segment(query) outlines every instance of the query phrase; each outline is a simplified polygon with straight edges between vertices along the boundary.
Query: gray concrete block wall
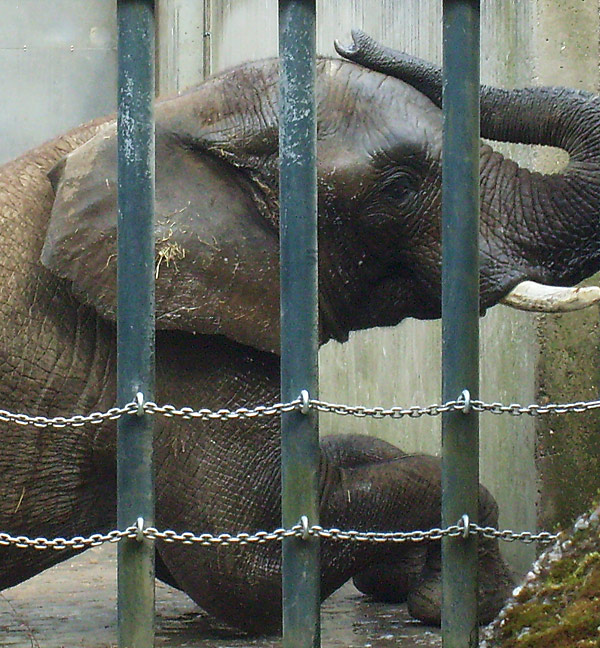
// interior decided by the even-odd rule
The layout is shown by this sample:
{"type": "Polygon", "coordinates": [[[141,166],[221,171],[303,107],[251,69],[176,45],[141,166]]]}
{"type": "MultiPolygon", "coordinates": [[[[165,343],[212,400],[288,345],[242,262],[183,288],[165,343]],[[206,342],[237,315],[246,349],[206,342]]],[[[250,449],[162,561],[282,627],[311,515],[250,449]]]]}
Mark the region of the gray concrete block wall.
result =
{"type": "MultiPolygon", "coordinates": [[[[600,490],[600,415],[593,413],[540,419],[537,428],[536,460],[541,494],[539,517],[541,526],[567,525],[594,501],[598,501],[600,490]]],[[[540,83],[571,86],[598,93],[600,86],[599,60],[600,4],[598,0],[560,1],[544,0],[539,3],[536,36],[536,73],[540,83]]],[[[598,398],[600,363],[599,313],[597,307],[582,312],[539,318],[537,325],[538,340],[541,351],[536,368],[539,398],[548,401],[594,400],[598,398]]],[[[551,171],[561,164],[560,158],[546,152],[539,152],[545,168],[551,171]]],[[[599,285],[600,274],[590,280],[599,285]]]]}
{"type": "Polygon", "coordinates": [[[198,0],[191,2],[187,0],[161,0],[156,3],[157,33],[157,90],[160,95],[173,94],[196,83],[210,73],[210,32],[209,13],[205,11],[205,3],[198,0]]]}

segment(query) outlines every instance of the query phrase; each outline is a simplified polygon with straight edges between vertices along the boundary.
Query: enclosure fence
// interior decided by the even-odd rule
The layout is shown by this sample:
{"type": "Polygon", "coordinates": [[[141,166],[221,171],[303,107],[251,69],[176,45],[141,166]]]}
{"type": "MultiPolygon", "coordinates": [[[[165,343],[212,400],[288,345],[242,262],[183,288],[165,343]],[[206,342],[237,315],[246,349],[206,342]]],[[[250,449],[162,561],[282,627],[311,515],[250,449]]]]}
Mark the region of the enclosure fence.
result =
{"type": "MultiPolygon", "coordinates": [[[[317,524],[309,525],[307,516],[301,515],[297,523],[287,528],[249,532],[211,534],[190,531],[160,530],[148,524],[144,517],[138,517],[135,524],[121,530],[117,529],[107,532],[69,538],[31,538],[25,535],[14,535],[0,531],[0,546],[12,546],[24,549],[47,550],[81,550],[109,543],[118,543],[124,540],[140,543],[144,540],[205,546],[248,545],[282,541],[288,538],[306,541],[311,538],[360,543],[395,543],[439,541],[445,538],[457,538],[480,537],[510,542],[550,544],[560,539],[560,533],[500,530],[490,526],[481,527],[464,513],[456,523],[445,527],[403,532],[360,531],[351,529],[325,528],[317,524]]],[[[127,405],[85,415],[46,417],[0,410],[0,421],[36,428],[51,429],[75,428],[144,415],[161,415],[168,418],[177,417],[192,421],[220,420],[224,422],[247,418],[278,416],[285,412],[296,411],[305,416],[310,409],[345,416],[400,419],[405,417],[438,416],[451,411],[468,413],[472,411],[511,416],[579,413],[600,409],[600,400],[526,405],[516,404],[489,403],[479,400],[471,400],[465,391],[460,398],[439,405],[400,407],[372,407],[332,403],[311,398],[304,390],[298,398],[290,402],[233,409],[198,409],[146,402],[141,393],[127,405]]]]}
{"type": "Polygon", "coordinates": [[[479,61],[479,0],[444,0],[444,135],[442,232],[443,404],[420,408],[346,406],[319,401],[317,380],[318,322],[315,63],[316,6],[314,0],[279,0],[280,86],[281,390],[283,404],[217,411],[155,405],[154,399],[154,20],[152,0],[118,0],[119,68],[118,352],[117,407],[106,412],[49,419],[0,411],[0,420],[38,427],[66,427],[118,420],[118,530],[87,537],[46,539],[0,534],[0,544],[41,549],[79,549],[107,542],[118,542],[118,612],[120,648],[147,648],[154,643],[154,540],[209,545],[283,542],[283,646],[313,648],[319,645],[319,538],[357,542],[397,542],[442,540],[443,640],[445,648],[477,646],[477,536],[532,542],[552,542],[554,534],[504,531],[478,525],[478,412],[539,415],[600,408],[600,402],[521,406],[482,402],[478,398],[478,367],[479,61]],[[277,415],[282,417],[282,528],[269,531],[216,535],[157,530],[154,525],[154,491],[152,473],[152,417],[156,414],[202,420],[277,415]],[[320,410],[343,415],[401,418],[442,415],[442,528],[404,533],[323,529],[318,522],[319,451],[317,421],[320,410]]]}
{"type": "MultiPolygon", "coordinates": [[[[308,518],[302,515],[296,524],[288,528],[279,528],[269,531],[211,534],[188,531],[160,530],[147,524],[143,518],[138,518],[136,524],[121,530],[116,529],[106,533],[96,533],[86,537],[76,536],[71,539],[16,536],[0,531],[0,546],[12,545],[21,548],[64,550],[69,549],[78,550],[129,539],[140,541],[144,538],[170,543],[197,544],[204,546],[262,544],[291,537],[306,540],[312,536],[330,540],[379,543],[384,542],[402,543],[407,542],[437,541],[445,537],[466,537],[471,535],[511,542],[550,544],[560,538],[558,533],[502,530],[489,526],[482,527],[463,514],[457,523],[444,528],[398,532],[344,530],[308,524],[308,518]]],[[[467,412],[471,411],[492,413],[496,415],[507,414],[514,416],[577,413],[600,409],[600,400],[526,405],[516,404],[488,403],[478,400],[472,401],[464,394],[458,399],[439,405],[384,408],[337,404],[310,398],[306,392],[294,401],[246,408],[212,410],[207,408],[199,409],[169,405],[160,406],[153,402],[144,402],[141,396],[123,408],[112,408],[106,411],[68,417],[59,416],[50,418],[0,410],[0,420],[34,428],[57,429],[99,424],[126,416],[139,416],[143,413],[181,418],[185,420],[219,420],[223,421],[279,415],[284,412],[297,411],[305,415],[309,409],[345,416],[400,419],[406,417],[437,416],[450,411],[467,412]]]]}

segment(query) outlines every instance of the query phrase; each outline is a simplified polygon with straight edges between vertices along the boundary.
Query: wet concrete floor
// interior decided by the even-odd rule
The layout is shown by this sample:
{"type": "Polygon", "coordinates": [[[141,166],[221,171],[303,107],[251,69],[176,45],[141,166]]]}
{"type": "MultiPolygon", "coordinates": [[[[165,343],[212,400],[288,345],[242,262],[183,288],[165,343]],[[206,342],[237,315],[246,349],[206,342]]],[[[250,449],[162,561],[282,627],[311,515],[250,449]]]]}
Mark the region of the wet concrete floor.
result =
{"type": "MultiPolygon", "coordinates": [[[[88,551],[43,573],[16,587],[0,592],[0,647],[10,648],[116,648],[116,546],[106,545],[88,551]]],[[[404,607],[370,602],[348,583],[324,603],[322,609],[322,644],[324,648],[409,648],[442,646],[439,631],[410,620],[404,607]]],[[[281,643],[279,638],[251,638],[220,625],[203,613],[185,594],[157,582],[157,615],[156,648],[277,648],[281,643]]]]}

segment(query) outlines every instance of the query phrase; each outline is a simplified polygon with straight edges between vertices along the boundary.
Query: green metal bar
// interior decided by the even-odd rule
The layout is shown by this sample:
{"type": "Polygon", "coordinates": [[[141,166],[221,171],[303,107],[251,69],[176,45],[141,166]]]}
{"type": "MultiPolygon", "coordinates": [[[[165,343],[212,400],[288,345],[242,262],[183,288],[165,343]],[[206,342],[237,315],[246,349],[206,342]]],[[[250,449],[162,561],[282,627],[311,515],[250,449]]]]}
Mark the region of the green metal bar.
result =
{"type": "MultiPolygon", "coordinates": [[[[443,253],[442,290],[442,375],[442,397],[444,401],[457,398],[466,389],[474,400],[479,394],[479,274],[478,247],[479,215],[479,69],[480,23],[479,0],[443,0],[443,30],[444,74],[443,93],[444,127],[442,231],[443,253]]],[[[442,428],[442,522],[444,526],[454,524],[466,513],[472,521],[478,521],[479,439],[478,418],[476,413],[453,412],[444,414],[442,428]]],[[[442,545],[442,585],[443,589],[442,632],[444,648],[473,648],[478,645],[477,600],[477,538],[473,536],[466,538],[444,538],[442,545]]]]}
{"type": "MultiPolygon", "coordinates": [[[[135,399],[140,392],[146,401],[154,399],[154,64],[154,0],[118,0],[118,50],[119,72],[118,123],[118,302],[117,341],[118,363],[117,398],[121,406],[135,399]]],[[[154,645],[154,547],[151,541],[134,539],[121,541],[118,548],[118,639],[120,648],[149,648],[154,645]]],[[[123,417],[118,424],[118,450],[117,471],[118,493],[117,516],[119,529],[126,528],[142,518],[146,527],[154,524],[154,498],[152,460],[153,427],[151,417],[144,415],[123,417]]]]}
{"type": "MultiPolygon", "coordinates": [[[[315,73],[316,9],[314,0],[279,0],[280,94],[280,220],[281,254],[281,375],[283,401],[295,400],[303,389],[316,399],[318,391],[318,311],[316,145],[315,73]]],[[[318,539],[287,538],[283,543],[283,647],[288,648],[313,648],[320,645],[320,576],[318,539]]],[[[282,523],[287,528],[297,523],[302,516],[307,516],[309,526],[318,523],[319,448],[317,414],[311,411],[306,414],[295,412],[282,416],[282,523]]]]}

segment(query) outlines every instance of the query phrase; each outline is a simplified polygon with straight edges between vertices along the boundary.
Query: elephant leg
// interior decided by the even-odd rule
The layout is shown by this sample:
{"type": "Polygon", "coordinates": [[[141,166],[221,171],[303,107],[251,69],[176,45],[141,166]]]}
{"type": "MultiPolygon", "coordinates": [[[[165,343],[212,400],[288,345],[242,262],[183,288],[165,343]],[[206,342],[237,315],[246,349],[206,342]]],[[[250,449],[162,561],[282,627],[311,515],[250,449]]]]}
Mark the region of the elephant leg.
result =
{"type": "MultiPolygon", "coordinates": [[[[514,586],[513,578],[500,554],[497,540],[486,538],[478,538],[478,616],[480,624],[487,624],[494,618],[514,586]]],[[[408,609],[410,614],[424,623],[434,625],[440,625],[442,596],[441,583],[441,545],[437,543],[430,546],[428,553],[422,581],[407,597],[408,609]]],[[[498,506],[488,490],[480,486],[480,502],[479,519],[481,526],[498,526],[498,506]]]]}
{"type": "MultiPolygon", "coordinates": [[[[421,455],[404,455],[396,459],[369,463],[355,462],[352,468],[330,469],[331,477],[326,499],[322,508],[322,526],[332,524],[347,529],[386,531],[399,531],[426,530],[441,525],[441,466],[438,458],[421,455]]],[[[431,541],[426,545],[365,543],[353,548],[343,546],[330,547],[324,542],[323,553],[326,557],[323,580],[333,590],[341,575],[333,570],[350,570],[364,590],[379,600],[400,600],[405,597],[412,616],[426,623],[439,625],[441,617],[441,584],[440,543],[431,541]],[[421,547],[425,554],[413,554],[421,547]],[[411,566],[411,573],[402,568],[406,565],[411,566]],[[394,582],[394,571],[400,582],[394,582]]],[[[480,596],[480,621],[485,622],[498,611],[513,585],[508,569],[500,555],[497,541],[484,539],[479,543],[478,556],[481,575],[480,596]]],[[[487,490],[481,487],[480,494],[479,520],[485,525],[496,525],[498,518],[497,505],[487,490]]]]}
{"type": "Polygon", "coordinates": [[[353,576],[353,583],[359,591],[375,600],[392,603],[401,603],[406,601],[409,593],[415,590],[421,581],[427,558],[427,547],[421,544],[407,547],[406,554],[399,559],[387,564],[378,564],[353,576]]]}
{"type": "Polygon", "coordinates": [[[181,588],[177,581],[164,561],[159,551],[157,549],[155,552],[155,575],[157,579],[166,584],[174,588],[181,590],[181,588]]]}
{"type": "MultiPolygon", "coordinates": [[[[404,602],[409,592],[414,589],[421,580],[427,557],[426,545],[418,545],[406,545],[405,554],[392,563],[376,565],[353,576],[353,583],[359,591],[375,600],[396,603],[404,602]]],[[[354,468],[381,463],[403,457],[406,453],[386,441],[366,435],[344,434],[340,435],[329,435],[321,440],[321,450],[329,465],[338,468],[354,468]]]]}

